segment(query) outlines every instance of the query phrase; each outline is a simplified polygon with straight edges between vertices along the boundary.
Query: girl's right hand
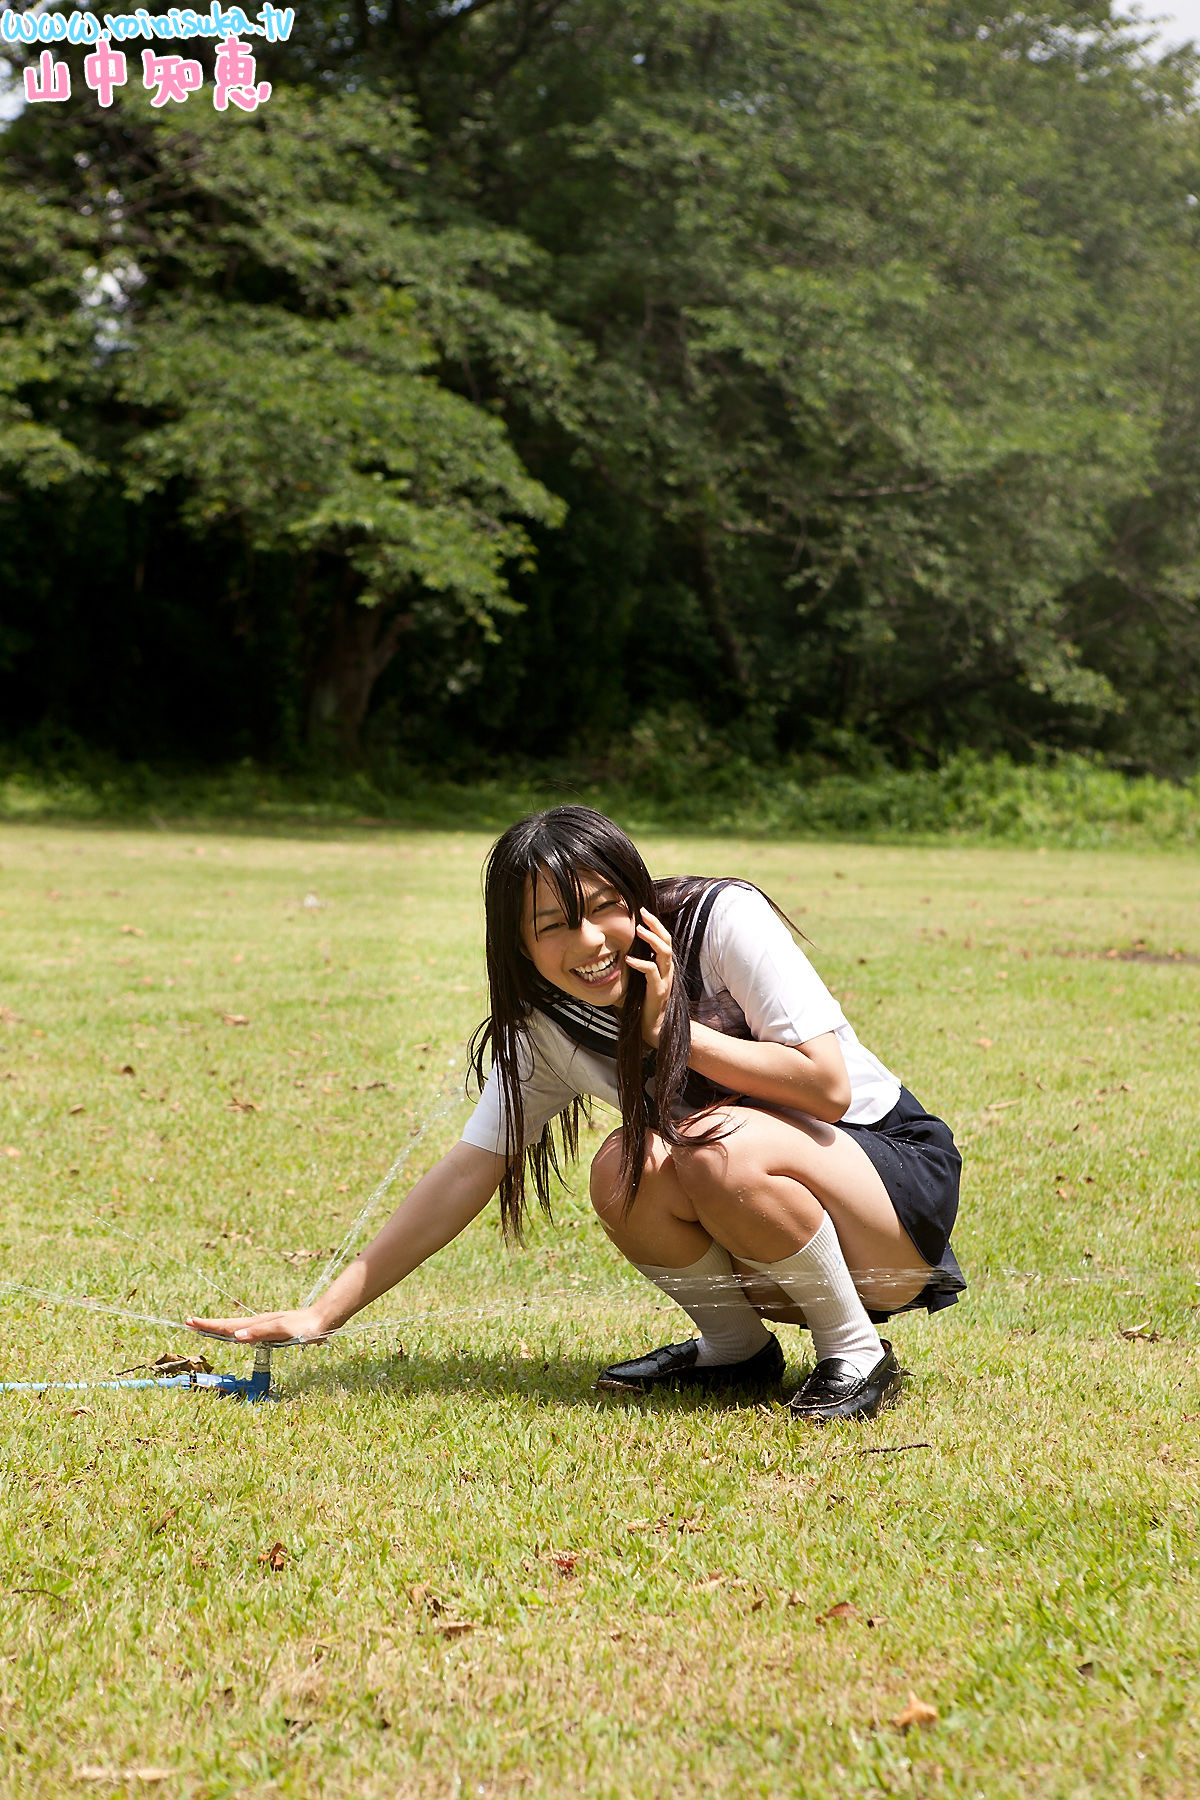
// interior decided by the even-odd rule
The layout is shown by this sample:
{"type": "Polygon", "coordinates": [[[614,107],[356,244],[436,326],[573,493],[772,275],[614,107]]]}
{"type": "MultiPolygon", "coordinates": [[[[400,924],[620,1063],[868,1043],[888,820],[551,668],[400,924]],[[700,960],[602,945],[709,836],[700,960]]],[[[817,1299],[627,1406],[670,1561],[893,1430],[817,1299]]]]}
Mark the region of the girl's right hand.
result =
{"type": "Polygon", "coordinates": [[[241,1318],[215,1319],[188,1316],[185,1322],[193,1330],[204,1334],[251,1344],[322,1343],[330,1328],[321,1318],[315,1308],[309,1307],[277,1312],[269,1312],[241,1318]]]}

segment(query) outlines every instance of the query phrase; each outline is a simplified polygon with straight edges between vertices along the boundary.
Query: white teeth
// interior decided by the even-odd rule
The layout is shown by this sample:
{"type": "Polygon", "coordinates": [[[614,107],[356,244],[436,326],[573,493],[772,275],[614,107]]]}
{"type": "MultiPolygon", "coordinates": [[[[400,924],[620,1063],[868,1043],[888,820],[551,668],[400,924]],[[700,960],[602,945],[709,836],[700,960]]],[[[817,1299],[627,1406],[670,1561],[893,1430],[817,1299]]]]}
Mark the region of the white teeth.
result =
{"type": "Polygon", "coordinates": [[[617,959],[617,953],[612,953],[608,958],[601,962],[579,967],[573,972],[584,980],[591,980],[596,979],[606,974],[615,966],[617,959]]]}

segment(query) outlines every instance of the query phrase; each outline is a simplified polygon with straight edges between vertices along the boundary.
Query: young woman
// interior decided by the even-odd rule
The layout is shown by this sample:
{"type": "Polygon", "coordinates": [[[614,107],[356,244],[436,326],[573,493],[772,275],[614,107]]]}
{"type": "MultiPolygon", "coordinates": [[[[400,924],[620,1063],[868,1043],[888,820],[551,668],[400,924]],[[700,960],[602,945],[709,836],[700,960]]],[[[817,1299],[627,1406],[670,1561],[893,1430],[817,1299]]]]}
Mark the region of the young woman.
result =
{"type": "Polygon", "coordinates": [[[514,824],[493,847],[485,876],[486,946],[491,1012],[471,1046],[481,1097],[459,1143],[419,1180],[382,1230],[311,1307],[239,1319],[189,1319],[194,1328],[248,1342],[314,1341],[334,1330],[455,1238],[498,1192],[505,1234],[519,1239],[530,1184],[546,1213],[561,1157],[575,1157],[581,1110],[589,1095],[612,1103],[622,1119],[592,1161],[591,1199],[605,1230],[624,1256],[689,1315],[700,1334],[604,1369],[601,1386],[642,1392],[680,1384],[760,1392],[783,1379],[784,1355],[765,1318],[807,1325],[817,1362],[789,1403],[797,1420],[869,1417],[898,1397],[903,1372],[874,1324],[898,1311],[949,1306],[966,1284],[948,1242],[957,1207],[960,1160],[951,1135],[861,1043],[769,899],[745,881],[677,877],[654,883],[632,841],[608,818],[584,806],[559,806],[514,824]]]}

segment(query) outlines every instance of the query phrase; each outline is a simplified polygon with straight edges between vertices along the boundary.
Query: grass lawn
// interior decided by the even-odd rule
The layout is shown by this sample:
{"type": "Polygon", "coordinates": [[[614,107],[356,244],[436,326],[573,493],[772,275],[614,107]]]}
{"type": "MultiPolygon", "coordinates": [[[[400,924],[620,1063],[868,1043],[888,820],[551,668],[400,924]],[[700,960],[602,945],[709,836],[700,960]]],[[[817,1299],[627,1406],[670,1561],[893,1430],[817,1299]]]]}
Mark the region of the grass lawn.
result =
{"type": "MultiPolygon", "coordinates": [[[[797,1431],[777,1409],[666,1396],[627,1405],[594,1395],[597,1365],[686,1332],[686,1319],[619,1262],[589,1214],[581,1175],[519,1253],[504,1250],[491,1214],[325,1349],[276,1353],[278,1405],[252,1406],[193,1393],[0,1393],[4,1451],[0,1583],[0,1792],[29,1800],[68,1795],[510,1796],[1195,1796],[1200,1790],[1200,1320],[1199,881],[1194,858],[1162,855],[794,845],[644,838],[652,867],[751,875],[793,912],[861,1037],[956,1127],[968,1164],[957,1250],[972,1282],[964,1303],[934,1319],[899,1319],[893,1336],[913,1376],[900,1409],[866,1426],[797,1431]],[[913,1694],[937,1719],[898,1726],[913,1694]]],[[[404,1145],[415,1176],[455,1138],[463,1107],[414,1134],[462,1075],[465,1038],[483,1012],[479,835],[381,831],[283,837],[25,826],[0,828],[0,1280],[105,1301],[163,1325],[0,1293],[0,1380],[98,1379],[172,1351],[206,1348],[218,1369],[248,1374],[247,1352],[200,1344],[169,1321],[229,1306],[206,1282],[255,1305],[294,1303],[404,1145]]],[[[808,1340],[783,1327],[795,1370],[808,1340]]]]}

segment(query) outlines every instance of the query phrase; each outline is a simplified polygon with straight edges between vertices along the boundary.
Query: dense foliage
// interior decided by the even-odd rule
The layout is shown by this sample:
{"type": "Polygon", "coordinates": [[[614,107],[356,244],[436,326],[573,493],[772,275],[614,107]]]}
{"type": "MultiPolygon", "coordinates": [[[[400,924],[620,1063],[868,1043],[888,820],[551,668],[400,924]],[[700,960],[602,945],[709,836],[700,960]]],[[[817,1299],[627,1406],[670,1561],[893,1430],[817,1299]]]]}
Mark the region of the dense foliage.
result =
{"type": "Polygon", "coordinates": [[[47,744],[63,732],[122,753],[284,756],[375,747],[460,768],[495,751],[604,753],[625,742],[714,742],[752,764],[801,750],[857,766],[873,752],[930,762],[958,748],[1092,747],[1127,765],[1183,774],[1200,759],[1200,138],[1190,55],[1155,62],[1104,3],[1011,11],[974,0],[425,0],[304,7],[291,42],[259,51],[275,94],[253,117],[214,114],[205,97],[156,110],[133,83],[105,110],[83,86],[69,103],[29,107],[0,134],[0,704],[8,736],[47,744]]]}

